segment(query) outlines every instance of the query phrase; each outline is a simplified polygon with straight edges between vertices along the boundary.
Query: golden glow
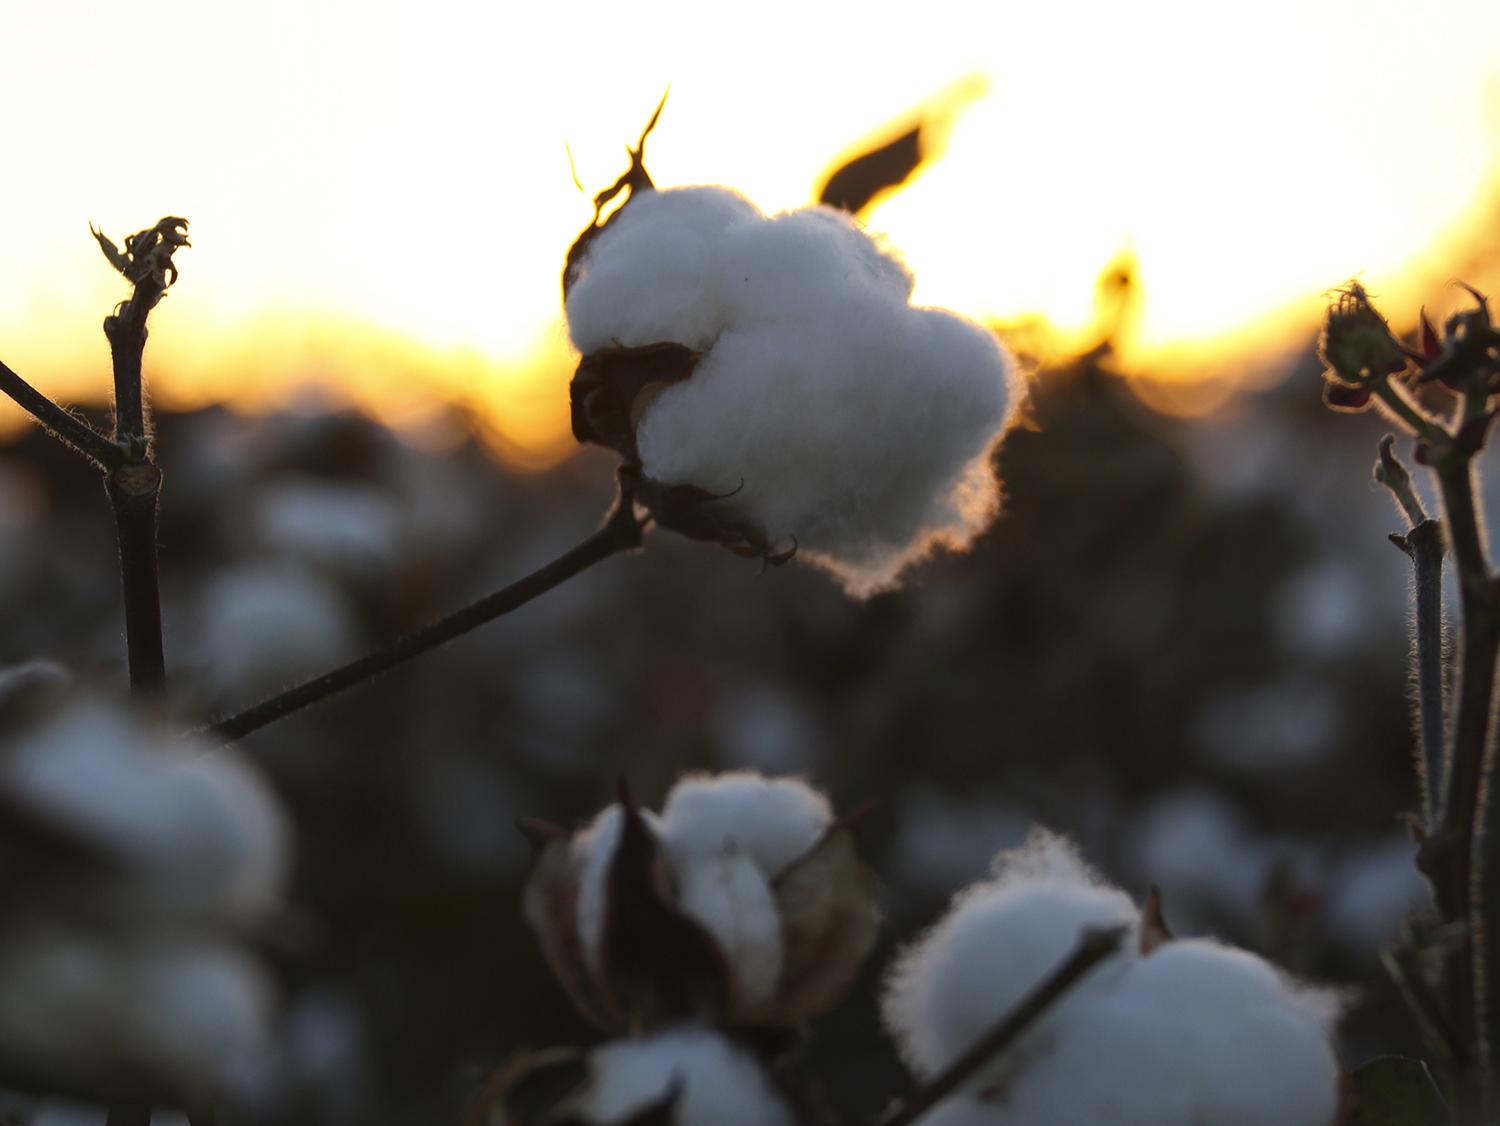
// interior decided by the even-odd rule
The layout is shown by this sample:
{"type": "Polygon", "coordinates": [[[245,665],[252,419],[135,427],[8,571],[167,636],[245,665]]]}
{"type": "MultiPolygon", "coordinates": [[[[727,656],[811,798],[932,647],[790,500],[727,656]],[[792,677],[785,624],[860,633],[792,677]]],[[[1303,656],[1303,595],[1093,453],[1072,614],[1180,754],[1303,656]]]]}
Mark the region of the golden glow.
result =
{"type": "MultiPolygon", "coordinates": [[[[1462,266],[1466,239],[1499,207],[1500,5],[1491,0],[1442,0],[1424,5],[1353,0],[1273,0],[1230,6],[1192,2],[866,5],[854,25],[840,6],[766,3],[743,8],[687,3],[533,5],[273,0],[238,6],[171,0],[140,10],[128,5],[61,1],[20,6],[7,18],[5,235],[0,284],[0,357],[50,392],[72,400],[103,397],[108,361],[97,323],[120,292],[86,234],[90,219],[118,237],[171,212],[192,219],[194,248],[182,254],[183,282],[154,318],[147,365],[163,403],[228,402],[262,411],[312,381],[429,440],[444,403],[475,406],[495,447],[517,465],[543,467],[568,450],[566,384],[572,365],[557,318],[560,259],[592,209],[571,184],[565,142],[588,189],[607,185],[668,80],[673,92],[648,156],[657,183],[728,182],[770,211],[802,204],[832,157],[947,92],[941,155],[867,217],[914,267],[920,300],[1006,323],[1032,317],[1064,348],[1089,342],[1098,274],[1125,252],[1138,264],[1138,305],[1118,348],[1126,370],[1173,377],[1256,373],[1313,321],[1321,291],[1357,273],[1394,314],[1462,266]]],[[[1177,400],[1211,404],[1221,392],[1200,389],[1177,400]]]]}

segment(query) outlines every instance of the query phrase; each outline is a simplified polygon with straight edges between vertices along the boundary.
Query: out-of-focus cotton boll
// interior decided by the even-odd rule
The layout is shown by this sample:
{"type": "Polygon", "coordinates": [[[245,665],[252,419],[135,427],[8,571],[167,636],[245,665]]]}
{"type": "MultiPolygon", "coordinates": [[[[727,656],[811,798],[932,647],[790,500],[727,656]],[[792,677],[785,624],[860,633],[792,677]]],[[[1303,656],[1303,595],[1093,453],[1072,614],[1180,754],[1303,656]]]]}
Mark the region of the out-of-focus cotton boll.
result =
{"type": "Polygon", "coordinates": [[[670,340],[698,350],[710,346],[724,326],[720,301],[721,247],[726,231],[738,223],[761,218],[759,211],[743,197],[725,188],[707,186],[641,193],[597,236],[566,299],[566,311],[573,344],[584,355],[609,347],[631,347],[670,340]]]}
{"type": "Polygon", "coordinates": [[[1405,833],[1351,854],[1336,864],[1326,883],[1326,924],[1330,935],[1350,956],[1373,961],[1396,934],[1407,915],[1429,901],[1431,891],[1413,862],[1414,844],[1405,833]]]}
{"type": "MultiPolygon", "coordinates": [[[[934,1074],[962,1054],[1066,959],[1087,929],[1137,925],[1137,910],[1127,895],[1100,882],[1064,839],[1037,830],[1021,848],[998,856],[994,879],[962,891],[948,914],[899,957],[891,972],[884,1000],[884,1015],[910,1065],[922,1075],[934,1074]]],[[[1054,1040],[1056,1030],[1075,1006],[1116,982],[1132,959],[1124,952],[1091,972],[1012,1049],[978,1077],[976,1088],[998,1083],[1054,1040]]]]}
{"type": "Polygon", "coordinates": [[[400,552],[400,521],[396,507],[389,496],[369,486],[308,480],[282,480],[266,486],[256,495],[252,516],[258,540],[276,551],[355,580],[368,581],[390,572],[400,552]]]}
{"type": "MultiPolygon", "coordinates": [[[[738,548],[745,527],[750,554],[779,555],[795,544],[800,554],[834,573],[852,594],[863,597],[894,585],[901,571],[939,543],[961,549],[994,518],[999,495],[989,458],[1023,394],[1012,362],[990,331],[951,313],[909,305],[913,277],[902,263],[845,215],[819,208],[764,218],[731,192],[702,188],[638,193],[589,247],[566,303],[573,340],[586,357],[608,348],[674,343],[700,353],[689,374],[648,400],[626,387],[608,419],[632,416],[633,439],[601,439],[638,455],[643,476],[660,487],[688,486],[713,495],[710,528],[730,528],[723,541],[738,548]]],[[[706,539],[702,523],[687,519],[674,525],[706,539]]],[[[593,382],[574,407],[590,417],[593,382]]]]}
{"type": "Polygon", "coordinates": [[[834,818],[826,797],[796,778],[767,778],[755,772],[731,772],[715,775],[690,775],[680,780],[668,794],[661,815],[662,836],[679,869],[701,857],[717,856],[731,843],[741,848],[769,880],[810,851],[834,818]]]}
{"type": "Polygon", "coordinates": [[[348,658],[355,650],[356,632],[351,615],[339,591],[313,573],[297,565],[260,562],[242,565],[218,576],[204,590],[200,603],[203,673],[220,692],[233,692],[236,697],[278,689],[348,658]]]}
{"type": "Polygon", "coordinates": [[[229,749],[204,750],[154,731],[125,713],[97,703],[82,703],[64,708],[20,736],[0,753],[0,791],[11,801],[96,844],[116,862],[93,886],[73,891],[119,909],[122,918],[160,924],[162,917],[211,917],[234,923],[252,923],[268,914],[276,904],[289,862],[288,828],[283,813],[258,776],[229,749]]]}
{"type": "Polygon", "coordinates": [[[241,1061],[265,1049],[272,1006],[270,987],[254,963],[226,946],[187,940],[131,944],[61,926],[41,925],[0,930],[0,1047],[9,1063],[68,1084],[106,1090],[145,1079],[167,1091],[206,1096],[223,1087],[241,1061]]]}
{"type": "Polygon", "coordinates": [[[633,1114],[659,1104],[677,1092],[671,1121],[680,1126],[792,1126],[795,1118],[753,1058],[718,1034],[700,1027],[675,1029],[644,1039],[611,1042],[591,1053],[590,1080],[578,1099],[577,1110],[586,1121],[601,1125],[627,1121],[633,1114]]]}
{"type": "Polygon", "coordinates": [[[1051,1051],[1023,1073],[1004,1094],[1002,1122],[1016,1126],[1061,1126],[1094,1121],[1138,1126],[1328,1126],[1336,1120],[1340,1072],[1330,1039],[1338,1006],[1329,995],[1296,987],[1254,955],[1206,941],[1174,941],[1135,962],[1115,990],[1086,999],[1060,1033],[1051,1051]]]}

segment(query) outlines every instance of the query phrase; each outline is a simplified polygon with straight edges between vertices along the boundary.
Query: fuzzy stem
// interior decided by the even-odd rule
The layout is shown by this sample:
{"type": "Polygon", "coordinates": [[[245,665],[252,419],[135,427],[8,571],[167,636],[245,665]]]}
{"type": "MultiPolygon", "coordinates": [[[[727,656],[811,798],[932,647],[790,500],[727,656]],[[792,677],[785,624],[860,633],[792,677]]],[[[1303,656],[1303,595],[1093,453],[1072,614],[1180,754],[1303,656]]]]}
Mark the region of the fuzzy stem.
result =
{"type": "Polygon", "coordinates": [[[162,475],[156,466],[148,462],[131,462],[109,473],[105,483],[115,518],[121,569],[129,675],[132,692],[138,695],[158,695],[165,687],[165,665],[160,603],[157,551],[158,510],[162,475]]]}
{"type": "Polygon", "coordinates": [[[5,364],[0,361],[0,390],[35,418],[50,435],[103,471],[120,464],[124,461],[123,451],[110,440],[45,396],[5,364]]]}
{"type": "Polygon", "coordinates": [[[910,1126],[942,1101],[957,1092],[959,1088],[1003,1052],[1044,1015],[1085,975],[1098,963],[1118,951],[1126,935],[1126,927],[1085,930],[1068,959],[1021,1001],[996,1025],[936,1076],[881,1120],[880,1126],[910,1126]]]}
{"type": "Polygon", "coordinates": [[[581,543],[524,578],[398,640],[384,648],[313,679],[207,727],[207,733],[229,743],[293,713],[373,677],[460,636],[531,601],[611,555],[638,547],[642,540],[642,522],[635,516],[633,500],[624,492],[602,527],[581,543]]]}
{"type": "Polygon", "coordinates": [[[1445,542],[1441,525],[1428,517],[1412,484],[1409,472],[1393,452],[1394,436],[1386,435],[1381,441],[1373,474],[1375,481],[1388,489],[1411,525],[1407,535],[1392,534],[1390,540],[1412,560],[1414,576],[1413,602],[1414,608],[1413,635],[1418,745],[1415,763],[1426,834],[1435,832],[1440,815],[1440,795],[1445,792],[1444,743],[1446,728],[1446,706],[1444,680],[1442,576],[1445,542]]]}

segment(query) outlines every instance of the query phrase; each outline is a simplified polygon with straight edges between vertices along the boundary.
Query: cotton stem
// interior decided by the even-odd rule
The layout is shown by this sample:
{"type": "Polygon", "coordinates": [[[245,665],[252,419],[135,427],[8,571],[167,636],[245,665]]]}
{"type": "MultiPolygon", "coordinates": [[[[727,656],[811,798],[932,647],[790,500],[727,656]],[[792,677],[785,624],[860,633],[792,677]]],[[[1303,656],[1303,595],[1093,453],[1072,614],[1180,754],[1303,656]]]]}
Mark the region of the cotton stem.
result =
{"type": "Polygon", "coordinates": [[[209,726],[207,733],[229,743],[280,719],[374,677],[520,607],[612,555],[641,545],[643,524],[635,514],[633,498],[624,492],[602,527],[578,545],[526,577],[378,650],[209,726]]]}

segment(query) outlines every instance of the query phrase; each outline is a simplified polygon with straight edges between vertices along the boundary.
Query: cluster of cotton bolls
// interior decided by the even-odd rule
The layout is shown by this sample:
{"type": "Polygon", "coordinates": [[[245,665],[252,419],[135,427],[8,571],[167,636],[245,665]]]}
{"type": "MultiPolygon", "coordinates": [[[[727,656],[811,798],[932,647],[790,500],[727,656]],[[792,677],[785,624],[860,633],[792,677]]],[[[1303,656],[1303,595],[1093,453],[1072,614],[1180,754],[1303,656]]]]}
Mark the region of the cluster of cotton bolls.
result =
{"type": "Polygon", "coordinates": [[[224,1094],[266,1045],[274,998],[270,980],[245,943],[277,911],[288,858],[288,832],[282,810],[250,767],[227,750],[205,751],[103,701],[64,691],[59,699],[15,717],[0,749],[0,870],[9,873],[0,890],[0,1056],[8,1074],[30,1076],[38,1085],[101,1098],[136,1097],[183,1106],[206,1106],[224,1094]]]}
{"type": "Polygon", "coordinates": [[[842,213],[821,206],[767,217],[741,196],[720,186],[638,191],[592,238],[570,276],[565,306],[572,340],[584,358],[574,385],[575,434],[619,448],[657,489],[657,521],[693,536],[778,560],[792,550],[831,571],[859,597],[893,585],[903,569],[940,543],[961,549],[990,522],[999,503],[991,456],[1022,395],[1014,364],[990,331],[949,311],[912,306],[913,277],[901,261],[842,213]]]}
{"type": "Polygon", "coordinates": [[[1204,940],[1173,940],[1123,893],[1090,872],[1065,840],[1037,830],[1022,848],[998,855],[993,878],[959,893],[950,912],[901,956],[890,975],[884,1003],[885,1018],[914,1071],[929,1077],[946,1068],[1065,960],[1085,930],[1113,926],[1128,927],[1127,948],[1092,971],[978,1076],[925,1120],[943,1126],[1068,1126],[1096,1122],[1132,1126],[1332,1126],[1339,1112],[1341,1070],[1331,1040],[1339,1005],[1330,994],[1296,984],[1249,952],[1204,940]]]}
{"type": "Polygon", "coordinates": [[[790,1123],[794,1118],[752,1052],[721,1029],[792,1028],[826,1011],[844,995],[873,944],[877,920],[869,873],[854,849],[851,825],[835,818],[825,797],[799,780],[739,772],[685,777],[670,791],[659,814],[642,810],[627,798],[609,807],[576,834],[531,822],[538,851],[524,909],[550,964],[585,1016],[610,1033],[647,1033],[596,1049],[552,1111],[592,1123],[624,1123],[652,1107],[663,1110],[662,1122],[790,1123]]]}

